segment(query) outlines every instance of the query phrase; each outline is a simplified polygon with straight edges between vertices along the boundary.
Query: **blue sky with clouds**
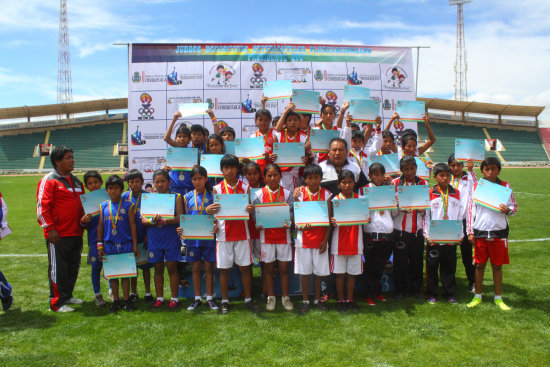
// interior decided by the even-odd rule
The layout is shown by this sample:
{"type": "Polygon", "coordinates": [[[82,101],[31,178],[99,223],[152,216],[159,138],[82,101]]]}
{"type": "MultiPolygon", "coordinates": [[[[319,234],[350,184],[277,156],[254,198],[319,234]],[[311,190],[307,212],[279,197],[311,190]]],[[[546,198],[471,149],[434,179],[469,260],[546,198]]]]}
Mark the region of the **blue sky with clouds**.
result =
{"type": "MultiPolygon", "coordinates": [[[[297,1],[279,0],[275,2],[256,1],[134,0],[105,1],[68,0],[73,94],[74,101],[127,96],[127,47],[111,45],[116,42],[274,42],[386,45],[390,46],[419,45],[432,47],[421,51],[418,95],[424,97],[452,98],[453,94],[456,23],[456,9],[443,0],[390,0],[382,1],[352,0],[309,0],[297,1]]],[[[549,109],[541,115],[544,122],[550,123],[550,9],[549,0],[474,0],[464,7],[468,56],[468,85],[470,100],[511,104],[545,105],[549,109]]],[[[57,103],[57,52],[59,1],[30,0],[20,1],[0,0],[0,31],[3,36],[0,40],[0,107],[57,103]]]]}

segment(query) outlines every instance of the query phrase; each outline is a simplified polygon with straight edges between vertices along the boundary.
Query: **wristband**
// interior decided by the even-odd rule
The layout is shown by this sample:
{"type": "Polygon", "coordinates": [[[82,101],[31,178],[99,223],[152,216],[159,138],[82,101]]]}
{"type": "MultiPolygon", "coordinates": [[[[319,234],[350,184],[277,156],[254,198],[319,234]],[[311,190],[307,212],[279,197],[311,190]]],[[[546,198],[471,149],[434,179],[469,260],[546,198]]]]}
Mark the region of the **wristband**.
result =
{"type": "Polygon", "coordinates": [[[98,250],[103,249],[103,244],[105,243],[101,242],[98,241],[97,244],[97,248],[98,250]]]}

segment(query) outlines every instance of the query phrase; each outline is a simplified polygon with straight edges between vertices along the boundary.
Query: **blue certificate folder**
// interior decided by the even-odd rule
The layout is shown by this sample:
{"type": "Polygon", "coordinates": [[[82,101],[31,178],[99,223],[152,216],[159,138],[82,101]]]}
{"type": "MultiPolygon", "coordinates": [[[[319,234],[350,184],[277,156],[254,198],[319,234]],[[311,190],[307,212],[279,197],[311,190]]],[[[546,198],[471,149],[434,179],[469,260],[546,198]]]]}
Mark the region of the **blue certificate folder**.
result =
{"type": "Polygon", "coordinates": [[[461,240],[463,236],[463,220],[431,220],[430,222],[429,239],[434,242],[439,243],[446,244],[451,244],[461,240]]]}
{"type": "Polygon", "coordinates": [[[267,81],[263,83],[263,96],[269,99],[267,100],[287,99],[291,97],[292,93],[292,82],[289,80],[280,80],[276,81],[267,81]]]}
{"type": "Polygon", "coordinates": [[[246,212],[245,208],[249,203],[249,198],[248,194],[214,194],[214,203],[220,204],[220,209],[215,215],[216,218],[220,220],[248,220],[250,215],[246,212]]]}
{"type": "Polygon", "coordinates": [[[277,160],[274,162],[278,165],[282,167],[300,167],[305,165],[302,161],[302,157],[305,156],[305,143],[273,143],[273,153],[277,155],[277,160]]]}
{"type": "Polygon", "coordinates": [[[485,157],[485,140],[463,139],[455,139],[455,159],[460,162],[465,162],[471,160],[475,162],[482,162],[485,157]]]}
{"type": "Polygon", "coordinates": [[[312,227],[319,226],[329,226],[328,206],[326,201],[308,201],[304,202],[293,202],[294,210],[295,224],[301,226],[309,223],[312,227]]]}
{"type": "Polygon", "coordinates": [[[417,164],[417,168],[416,175],[417,176],[424,179],[428,180],[430,176],[430,171],[426,164],[420,159],[417,157],[415,157],[415,160],[417,164]]]}
{"type": "Polygon", "coordinates": [[[214,216],[210,215],[180,215],[180,226],[183,230],[182,239],[204,240],[213,240],[214,236],[212,232],[214,224],[214,216]]]}
{"type": "Polygon", "coordinates": [[[259,137],[238,139],[235,142],[235,155],[240,158],[247,158],[251,160],[256,160],[264,158],[265,152],[264,137],[260,136],[259,137]]]}
{"type": "Polygon", "coordinates": [[[337,130],[310,129],[310,136],[309,140],[311,144],[311,148],[313,152],[318,153],[325,153],[329,151],[329,147],[330,141],[334,138],[339,138],[341,133],[337,130]]]}
{"type": "Polygon", "coordinates": [[[266,203],[262,204],[255,204],[256,227],[261,227],[265,229],[272,228],[282,228],[285,224],[290,226],[290,209],[287,203],[266,203]]]}
{"type": "Polygon", "coordinates": [[[400,173],[400,167],[399,158],[397,153],[390,153],[392,154],[376,155],[372,155],[368,157],[369,162],[369,166],[375,163],[379,163],[383,165],[385,169],[385,173],[389,175],[398,174],[400,173]]]}
{"type": "Polygon", "coordinates": [[[100,208],[99,206],[104,202],[111,199],[110,198],[105,189],[100,189],[95,191],[84,194],[79,197],[82,203],[85,214],[90,214],[93,216],[99,215],[100,208]]]}
{"type": "Polygon", "coordinates": [[[383,185],[385,186],[366,187],[363,189],[368,201],[370,211],[379,210],[386,210],[397,209],[396,193],[394,185],[383,185]]]}
{"type": "Polygon", "coordinates": [[[400,117],[399,119],[403,121],[415,121],[419,122],[423,121],[423,117],[426,113],[425,108],[425,101],[408,101],[398,100],[396,106],[396,111],[400,117]]]}
{"type": "Polygon", "coordinates": [[[500,204],[507,204],[512,194],[512,190],[506,187],[489,181],[484,179],[480,179],[474,192],[472,197],[473,201],[480,205],[492,210],[499,212],[500,210],[499,208],[500,204]]]}
{"type": "Polygon", "coordinates": [[[194,166],[198,164],[198,148],[190,148],[168,147],[166,157],[167,162],[166,164],[172,168],[178,170],[191,171],[194,166]]]}
{"type": "Polygon", "coordinates": [[[142,194],[141,209],[141,215],[146,218],[154,218],[157,214],[166,219],[174,219],[175,206],[176,194],[145,193],[144,193],[142,194]]]}
{"type": "Polygon", "coordinates": [[[399,202],[399,207],[402,209],[409,209],[413,210],[418,209],[426,209],[430,208],[429,189],[429,185],[415,185],[411,186],[398,186],[398,190],[397,190],[399,202]]]}
{"type": "Polygon", "coordinates": [[[235,155],[235,141],[224,141],[225,154],[228,154],[235,155]]]}
{"type": "Polygon", "coordinates": [[[349,113],[353,118],[353,122],[366,123],[376,123],[376,118],[379,114],[379,102],[374,100],[366,99],[352,99],[349,103],[349,113]]]}
{"type": "Polygon", "coordinates": [[[108,279],[117,279],[124,278],[137,277],[137,271],[136,260],[133,253],[125,253],[123,254],[109,255],[104,258],[106,258],[103,262],[104,272],[104,276],[108,279]]]}
{"type": "Polygon", "coordinates": [[[351,199],[342,199],[333,201],[333,215],[339,227],[340,226],[361,225],[366,224],[369,217],[369,203],[367,198],[353,198],[351,199]]]}
{"type": "Polygon", "coordinates": [[[179,105],[179,110],[182,114],[182,118],[192,117],[193,116],[206,115],[209,108],[209,104],[207,103],[185,103],[179,105]]]}
{"type": "Polygon", "coordinates": [[[207,172],[209,177],[223,177],[220,166],[220,162],[224,155],[222,154],[202,154],[200,161],[200,166],[204,167],[207,172]]]}
{"type": "Polygon", "coordinates": [[[370,99],[370,89],[368,88],[357,86],[348,85],[344,86],[344,99],[345,101],[349,101],[353,99],[363,99],[367,100],[370,99]]]}
{"type": "Polygon", "coordinates": [[[139,265],[145,264],[148,263],[148,251],[146,248],[144,243],[142,242],[143,243],[138,243],[139,255],[135,260],[136,264],[139,265]]]}
{"type": "Polygon", "coordinates": [[[318,114],[320,111],[320,107],[319,102],[320,92],[316,91],[304,90],[292,90],[292,101],[295,105],[294,112],[313,114],[318,114]]]}

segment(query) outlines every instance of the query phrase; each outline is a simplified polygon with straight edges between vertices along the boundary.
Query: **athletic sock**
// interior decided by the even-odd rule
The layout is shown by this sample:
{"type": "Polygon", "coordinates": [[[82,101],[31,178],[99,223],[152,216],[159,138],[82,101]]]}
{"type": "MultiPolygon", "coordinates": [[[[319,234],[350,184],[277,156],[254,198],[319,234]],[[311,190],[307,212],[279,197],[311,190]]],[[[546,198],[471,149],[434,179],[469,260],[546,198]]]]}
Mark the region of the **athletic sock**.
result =
{"type": "Polygon", "coordinates": [[[164,302],[164,298],[162,297],[157,297],[157,301],[161,301],[164,302]]]}
{"type": "Polygon", "coordinates": [[[229,303],[229,300],[227,299],[222,299],[222,303],[229,303]]]}
{"type": "Polygon", "coordinates": [[[213,300],[213,296],[209,295],[207,295],[206,300],[209,301],[213,300]]]}
{"type": "Polygon", "coordinates": [[[148,292],[150,293],[145,293],[145,296],[152,296],[152,293],[148,292]]]}
{"type": "Polygon", "coordinates": [[[494,298],[494,300],[502,299],[502,296],[500,295],[495,295],[494,298]]]}
{"type": "Polygon", "coordinates": [[[476,293],[474,297],[477,298],[482,299],[482,295],[477,293],[476,293]]]}
{"type": "Polygon", "coordinates": [[[317,305],[319,302],[319,300],[317,299],[314,300],[314,305],[317,305]]]}
{"type": "Polygon", "coordinates": [[[171,301],[178,302],[179,302],[179,299],[175,297],[171,297],[171,301]]]}
{"type": "Polygon", "coordinates": [[[244,301],[246,303],[250,302],[252,299],[253,298],[245,298],[244,301]]]}
{"type": "Polygon", "coordinates": [[[201,296],[195,296],[195,301],[201,301],[202,297],[201,299],[201,296]]]}

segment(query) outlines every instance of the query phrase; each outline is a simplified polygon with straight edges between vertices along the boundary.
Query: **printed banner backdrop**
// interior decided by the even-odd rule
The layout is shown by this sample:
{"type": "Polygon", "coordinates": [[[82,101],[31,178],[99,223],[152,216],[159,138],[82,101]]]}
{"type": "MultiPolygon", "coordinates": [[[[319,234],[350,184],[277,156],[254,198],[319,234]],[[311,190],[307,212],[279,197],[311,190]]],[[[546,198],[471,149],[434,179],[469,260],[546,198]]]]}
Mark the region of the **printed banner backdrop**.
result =
{"type": "MultiPolygon", "coordinates": [[[[355,85],[369,88],[371,98],[380,101],[380,114],[385,124],[394,112],[396,100],[416,100],[411,49],[394,47],[279,44],[130,44],[129,49],[128,136],[129,146],[129,167],[142,170],[147,181],[151,180],[153,171],[164,164],[166,145],[162,138],[180,103],[207,102],[218,118],[236,130],[237,138],[248,137],[256,130],[254,119],[255,111],[261,107],[262,86],[265,81],[280,80],[292,80],[293,88],[320,91],[322,97],[339,111],[344,98],[344,85],[355,85]]],[[[213,129],[209,116],[181,120],[175,124],[174,132],[181,123],[203,125],[212,133],[213,129]]],[[[274,117],[281,114],[289,100],[268,101],[267,106],[274,117]]],[[[416,123],[405,122],[392,129],[398,134],[406,128],[416,129],[416,123]]]]}

